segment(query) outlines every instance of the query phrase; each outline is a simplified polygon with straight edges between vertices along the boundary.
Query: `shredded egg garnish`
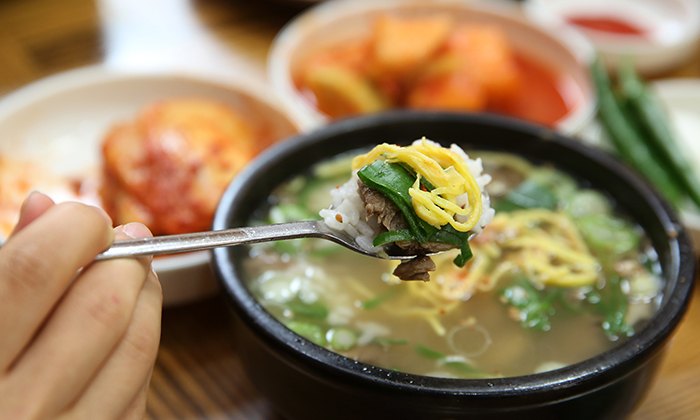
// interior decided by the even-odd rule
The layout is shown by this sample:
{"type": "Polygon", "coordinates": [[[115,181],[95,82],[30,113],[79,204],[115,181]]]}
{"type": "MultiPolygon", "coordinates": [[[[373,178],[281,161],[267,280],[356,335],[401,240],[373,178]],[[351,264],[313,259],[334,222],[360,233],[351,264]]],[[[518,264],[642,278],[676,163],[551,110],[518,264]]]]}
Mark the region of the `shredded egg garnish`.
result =
{"type": "Polygon", "coordinates": [[[354,158],[352,164],[353,169],[357,170],[377,160],[384,160],[389,163],[401,163],[407,165],[417,176],[415,183],[409,190],[413,207],[419,217],[431,225],[438,228],[447,224],[462,232],[467,232],[475,226],[481,217],[482,209],[481,190],[462,157],[456,153],[423,138],[423,141],[404,147],[385,143],[377,146],[369,152],[354,158]],[[428,192],[421,189],[420,178],[424,178],[435,188],[428,192]],[[468,198],[464,208],[457,204],[456,198],[466,193],[468,198]],[[466,222],[456,220],[455,215],[467,216],[466,222]]]}
{"type": "Polygon", "coordinates": [[[588,286],[596,283],[600,278],[599,262],[591,253],[571,218],[564,213],[541,209],[531,209],[508,213],[500,213],[495,216],[489,227],[491,233],[498,238],[496,242],[501,249],[509,251],[508,262],[518,267],[527,277],[547,286],[574,287],[588,286]]]}

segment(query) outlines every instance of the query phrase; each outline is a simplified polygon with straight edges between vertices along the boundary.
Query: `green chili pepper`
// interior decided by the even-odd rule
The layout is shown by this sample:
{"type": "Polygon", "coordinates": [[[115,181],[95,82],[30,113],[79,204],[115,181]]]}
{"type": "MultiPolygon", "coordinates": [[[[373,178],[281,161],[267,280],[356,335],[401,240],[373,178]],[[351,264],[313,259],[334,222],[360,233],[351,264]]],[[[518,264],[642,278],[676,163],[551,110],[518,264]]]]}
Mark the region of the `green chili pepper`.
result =
{"type": "Polygon", "coordinates": [[[615,98],[607,72],[601,60],[597,60],[592,67],[592,73],[598,94],[599,116],[611,140],[621,157],[649,179],[672,203],[677,204],[682,194],[674,179],[653,155],[645,143],[639,129],[631,123],[623,109],[615,98]]]}
{"type": "Polygon", "coordinates": [[[644,138],[648,146],[658,152],[658,159],[662,159],[670,170],[672,175],[682,184],[688,195],[699,208],[700,206],[700,184],[686,156],[680,149],[674,139],[668,124],[665,112],[657,97],[645,83],[639,79],[635,72],[633,64],[630,60],[621,65],[619,75],[622,89],[630,109],[645,132],[644,138]]]}

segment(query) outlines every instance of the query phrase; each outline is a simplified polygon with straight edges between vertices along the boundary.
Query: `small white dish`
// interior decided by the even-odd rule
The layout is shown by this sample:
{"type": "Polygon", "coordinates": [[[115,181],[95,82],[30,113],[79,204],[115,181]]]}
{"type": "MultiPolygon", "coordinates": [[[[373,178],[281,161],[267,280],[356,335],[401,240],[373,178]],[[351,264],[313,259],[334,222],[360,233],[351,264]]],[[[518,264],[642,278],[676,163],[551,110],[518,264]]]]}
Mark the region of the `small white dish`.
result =
{"type": "Polygon", "coordinates": [[[615,69],[620,59],[633,56],[638,73],[649,75],[659,74],[680,65],[696,52],[700,38],[700,2],[694,0],[526,0],[525,9],[529,17],[540,24],[555,30],[566,27],[580,30],[595,46],[611,69],[615,69]]]}
{"type": "MultiPolygon", "coordinates": [[[[692,167],[695,171],[695,175],[700,179],[700,142],[697,137],[700,132],[700,78],[679,79],[665,79],[656,81],[651,84],[666,108],[670,122],[680,146],[689,158],[692,167]]],[[[700,211],[693,203],[688,202],[681,212],[682,220],[691,233],[696,250],[700,255],[700,211]]]]}
{"type": "Polygon", "coordinates": [[[587,69],[594,57],[593,47],[579,32],[566,28],[554,32],[536,25],[526,19],[519,6],[510,1],[488,1],[438,0],[429,1],[415,0],[333,0],[322,3],[307,10],[294,19],[279,32],[271,47],[268,59],[268,76],[274,93],[278,95],[287,113],[302,130],[309,131],[329,123],[329,118],[309,102],[298,90],[293,79],[299,68],[310,55],[318,51],[369,34],[375,18],[380,15],[393,12],[410,16],[422,16],[433,13],[445,13],[461,23],[485,23],[497,25],[505,30],[515,50],[570,77],[572,86],[566,86],[582,98],[567,115],[555,123],[555,128],[564,133],[571,134],[582,128],[593,118],[595,111],[595,96],[587,69]]]}
{"type": "MultiPolygon", "coordinates": [[[[36,164],[48,173],[89,182],[96,177],[100,170],[102,141],[109,128],[115,123],[132,120],[143,106],[157,100],[182,96],[208,98],[224,102],[241,111],[252,122],[266,126],[275,138],[284,138],[296,132],[296,127],[276,107],[273,101],[242,83],[196,75],[136,73],[112,70],[101,66],[93,66],[70,71],[46,78],[15,91],[0,100],[0,155],[8,160],[28,161],[36,164]]],[[[202,251],[154,258],[153,265],[162,283],[165,305],[181,304],[212,295],[218,289],[209,267],[209,252],[202,251]]],[[[9,232],[0,232],[0,243],[9,232]]],[[[69,194],[56,199],[71,198],[69,194]]]]}

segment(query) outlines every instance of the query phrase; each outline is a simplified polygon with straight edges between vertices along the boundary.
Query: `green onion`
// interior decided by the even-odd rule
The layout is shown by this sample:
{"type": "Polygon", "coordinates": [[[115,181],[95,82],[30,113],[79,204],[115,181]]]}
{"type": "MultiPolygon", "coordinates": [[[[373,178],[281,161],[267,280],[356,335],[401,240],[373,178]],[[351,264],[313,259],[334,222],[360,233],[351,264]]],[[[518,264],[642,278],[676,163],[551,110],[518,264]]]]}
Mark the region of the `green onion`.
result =
{"type": "Polygon", "coordinates": [[[416,344],[415,349],[416,353],[421,356],[428,359],[439,360],[443,360],[446,356],[442,353],[437,351],[429,348],[420,344],[416,344]]]}
{"type": "Polygon", "coordinates": [[[303,317],[324,320],[328,315],[329,311],[326,305],[322,301],[318,300],[311,303],[306,303],[298,299],[295,299],[285,304],[287,308],[293,312],[295,317],[303,317]]]}
{"type": "Polygon", "coordinates": [[[479,378],[483,375],[481,372],[472,366],[464,362],[458,361],[447,361],[442,364],[446,367],[452,368],[465,374],[472,375],[478,374],[479,378]]]}
{"type": "Polygon", "coordinates": [[[557,296],[557,291],[539,291],[525,276],[519,276],[513,280],[512,284],[501,292],[502,295],[508,304],[519,311],[521,324],[525,328],[530,328],[543,331],[548,331],[551,327],[550,317],[556,313],[552,303],[557,296]]]}
{"type": "Polygon", "coordinates": [[[462,244],[460,251],[460,253],[453,261],[454,264],[461,268],[473,257],[473,254],[470,247],[469,241],[465,240],[462,244]]]}
{"type": "Polygon", "coordinates": [[[576,218],[577,217],[593,214],[610,214],[612,210],[609,199],[600,192],[588,189],[590,190],[583,190],[572,195],[566,204],[566,208],[569,214],[576,218]]]}
{"type": "Polygon", "coordinates": [[[324,333],[323,329],[319,326],[311,323],[298,321],[291,321],[285,325],[290,329],[290,330],[316,344],[320,346],[325,346],[327,343],[324,333]]]}
{"type": "Polygon", "coordinates": [[[611,275],[607,281],[607,295],[598,296],[599,301],[596,305],[597,308],[605,317],[602,323],[603,331],[612,339],[616,339],[622,337],[628,337],[634,334],[634,330],[632,326],[626,323],[625,318],[628,310],[629,302],[621,287],[621,279],[619,275],[611,275]]]}
{"type": "Polygon", "coordinates": [[[427,359],[435,360],[439,366],[447,367],[460,373],[460,376],[466,378],[485,378],[492,377],[492,375],[488,375],[480,371],[471,365],[461,360],[450,360],[451,358],[440,352],[417,343],[415,350],[417,354],[427,359]]]}
{"type": "Polygon", "coordinates": [[[347,175],[352,171],[352,161],[355,155],[354,153],[348,153],[343,156],[321,163],[315,167],[313,172],[314,178],[324,179],[341,178],[345,177],[347,180],[347,175]]]}
{"type": "Polygon", "coordinates": [[[558,201],[557,197],[551,189],[540,183],[530,180],[526,180],[510,192],[494,206],[496,212],[509,212],[524,209],[541,208],[553,210],[557,207],[558,201]]]}
{"type": "Polygon", "coordinates": [[[595,250],[598,255],[602,257],[610,254],[619,255],[623,254],[635,249],[639,246],[640,238],[638,234],[622,219],[606,214],[589,214],[576,219],[579,230],[588,245],[595,250]]]}
{"type": "Polygon", "coordinates": [[[357,345],[358,338],[356,332],[350,329],[343,327],[333,327],[326,334],[326,339],[330,345],[334,350],[343,351],[349,350],[357,345]]]}
{"type": "Polygon", "coordinates": [[[392,345],[405,345],[409,344],[409,340],[405,339],[385,337],[377,337],[372,340],[373,343],[380,345],[385,348],[387,348],[392,345]]]}
{"type": "Polygon", "coordinates": [[[362,307],[366,310],[373,309],[378,306],[385,301],[395,296],[399,290],[397,287],[393,287],[385,292],[378,295],[372,299],[363,302],[362,307]]]}
{"type": "Polygon", "coordinates": [[[303,207],[293,204],[281,204],[271,208],[269,214],[269,222],[275,224],[306,220],[313,220],[317,217],[303,207]]]}

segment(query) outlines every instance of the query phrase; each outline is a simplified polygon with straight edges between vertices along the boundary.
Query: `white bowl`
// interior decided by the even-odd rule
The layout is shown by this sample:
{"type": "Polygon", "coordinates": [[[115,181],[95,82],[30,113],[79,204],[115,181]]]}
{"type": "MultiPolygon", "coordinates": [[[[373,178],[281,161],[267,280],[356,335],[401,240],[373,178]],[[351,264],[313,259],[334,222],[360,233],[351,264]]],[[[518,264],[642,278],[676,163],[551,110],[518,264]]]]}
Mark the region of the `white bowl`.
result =
{"type": "Polygon", "coordinates": [[[609,68],[615,68],[620,59],[630,56],[634,57],[637,71],[646,75],[658,74],[670,70],[686,61],[696,53],[700,36],[700,2],[692,0],[527,0],[525,8],[530,18],[539,23],[554,30],[573,27],[567,20],[573,17],[583,17],[595,19],[608,18],[627,23],[644,32],[644,36],[617,33],[581,28],[582,32],[586,35],[600,52],[609,68]]]}
{"type": "MultiPolygon", "coordinates": [[[[132,120],[144,105],[160,99],[185,96],[207,98],[222,101],[243,112],[250,121],[267,126],[275,138],[284,138],[298,130],[261,92],[253,92],[229,81],[217,80],[192,75],[127,73],[94,66],[61,73],[36,82],[8,95],[0,100],[0,157],[35,162],[50,173],[88,181],[95,180],[100,170],[101,144],[108,129],[115,123],[132,120]]],[[[212,294],[218,290],[209,267],[210,252],[203,251],[155,258],[153,264],[163,286],[164,304],[172,305],[189,302],[212,294]]],[[[0,243],[4,236],[0,231],[0,243]]]]}
{"type": "MultiPolygon", "coordinates": [[[[694,78],[680,79],[664,79],[653,82],[652,86],[667,109],[670,123],[681,148],[689,158],[691,166],[695,171],[695,175],[700,180],[700,142],[697,137],[700,132],[700,79],[694,78]]],[[[700,210],[688,200],[681,210],[681,219],[690,232],[697,252],[700,253],[700,210]]]]}
{"type": "Polygon", "coordinates": [[[434,0],[429,2],[418,0],[332,0],[313,7],[297,17],[283,28],[273,42],[268,59],[268,75],[273,90],[279,97],[288,114],[302,130],[311,130],[328,123],[328,118],[302,97],[293,82],[293,74],[309,55],[319,50],[368,33],[371,29],[374,17],[394,10],[405,14],[421,15],[428,11],[448,13],[459,22],[494,23],[506,31],[515,49],[557,70],[570,75],[581,90],[583,101],[555,125],[557,129],[568,134],[575,133],[592,119],[595,111],[595,97],[587,69],[594,57],[594,51],[590,43],[579,32],[566,28],[555,33],[532,24],[525,18],[519,6],[510,1],[468,2],[457,0],[434,0]]]}

